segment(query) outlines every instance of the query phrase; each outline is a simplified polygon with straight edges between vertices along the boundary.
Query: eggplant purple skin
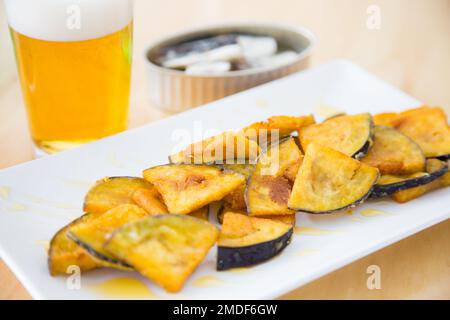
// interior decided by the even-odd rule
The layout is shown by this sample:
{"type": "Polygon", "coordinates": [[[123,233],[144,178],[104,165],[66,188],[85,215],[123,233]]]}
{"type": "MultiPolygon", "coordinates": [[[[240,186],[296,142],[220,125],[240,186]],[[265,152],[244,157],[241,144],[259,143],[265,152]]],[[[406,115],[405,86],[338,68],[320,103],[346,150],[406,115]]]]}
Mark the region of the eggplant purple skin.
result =
{"type": "Polygon", "coordinates": [[[442,161],[445,161],[450,160],[450,154],[444,154],[446,155],[437,156],[436,158],[442,161]]]}
{"type": "Polygon", "coordinates": [[[220,271],[236,268],[250,266],[264,262],[274,257],[283,251],[291,241],[293,233],[293,228],[291,228],[285,233],[276,239],[252,245],[240,247],[228,247],[218,246],[218,253],[216,269],[220,271]]]}
{"type": "Polygon", "coordinates": [[[366,155],[369,151],[373,143],[373,141],[372,137],[369,137],[369,138],[361,148],[356,152],[352,155],[352,157],[358,160],[366,155]]]}
{"type": "Polygon", "coordinates": [[[78,245],[84,249],[92,256],[100,260],[106,261],[106,262],[120,266],[122,268],[130,269],[134,268],[130,265],[120,260],[109,257],[106,256],[100,253],[85,243],[81,241],[70,232],[67,233],[68,238],[75,242],[78,245]]]}
{"type": "Polygon", "coordinates": [[[448,171],[448,166],[446,165],[436,171],[429,173],[423,176],[393,183],[389,184],[381,185],[374,185],[372,192],[371,197],[375,198],[380,197],[384,197],[389,196],[396,192],[412,188],[430,183],[442,176],[448,171]]]}
{"type": "Polygon", "coordinates": [[[218,222],[222,225],[223,223],[223,218],[224,204],[222,203],[217,211],[216,216],[218,222]]]}

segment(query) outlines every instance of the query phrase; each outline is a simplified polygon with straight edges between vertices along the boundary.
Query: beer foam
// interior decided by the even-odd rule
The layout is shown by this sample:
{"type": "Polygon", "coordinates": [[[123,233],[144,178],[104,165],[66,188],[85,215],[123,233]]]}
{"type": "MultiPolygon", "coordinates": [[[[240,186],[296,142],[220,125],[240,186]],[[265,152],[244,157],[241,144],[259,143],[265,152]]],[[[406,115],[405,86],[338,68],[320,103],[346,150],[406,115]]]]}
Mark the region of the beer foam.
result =
{"type": "Polygon", "coordinates": [[[121,30],[131,22],[132,18],[132,0],[5,0],[6,9],[9,25],[13,30],[26,36],[42,40],[55,41],[79,41],[99,38],[115,32],[121,30]]]}

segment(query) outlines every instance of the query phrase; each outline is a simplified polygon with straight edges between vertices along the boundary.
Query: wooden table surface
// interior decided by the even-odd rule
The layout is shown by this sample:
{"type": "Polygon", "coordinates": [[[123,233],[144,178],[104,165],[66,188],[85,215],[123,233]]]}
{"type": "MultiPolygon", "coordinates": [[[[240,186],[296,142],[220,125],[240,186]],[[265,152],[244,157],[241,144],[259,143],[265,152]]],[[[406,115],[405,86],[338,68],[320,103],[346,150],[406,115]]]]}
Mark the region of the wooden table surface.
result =
{"type": "MultiPolygon", "coordinates": [[[[245,21],[272,21],[302,25],[310,29],[317,35],[319,42],[314,52],[312,61],[314,65],[336,58],[350,59],[389,82],[428,104],[443,106],[450,115],[450,0],[387,0],[383,1],[351,0],[277,0],[135,0],[135,13],[134,54],[130,126],[135,127],[168,116],[154,108],[148,100],[147,88],[151,85],[146,77],[143,55],[144,48],[153,40],[166,34],[185,28],[220,22],[245,21]],[[367,28],[367,21],[373,9],[372,4],[381,14],[379,29],[367,28]]],[[[394,299],[401,298],[450,299],[450,221],[445,221],[355,262],[282,297],[287,299],[304,298],[361,298],[366,299],[381,298],[394,299]],[[381,290],[369,290],[366,285],[368,275],[366,271],[369,265],[378,265],[381,269],[381,290]]],[[[33,159],[32,145],[28,135],[26,117],[16,75],[12,74],[0,87],[0,169],[33,159]]],[[[30,295],[20,284],[5,264],[0,261],[0,299],[29,299],[30,295]]],[[[3,56],[8,48],[0,44],[3,56]]]]}

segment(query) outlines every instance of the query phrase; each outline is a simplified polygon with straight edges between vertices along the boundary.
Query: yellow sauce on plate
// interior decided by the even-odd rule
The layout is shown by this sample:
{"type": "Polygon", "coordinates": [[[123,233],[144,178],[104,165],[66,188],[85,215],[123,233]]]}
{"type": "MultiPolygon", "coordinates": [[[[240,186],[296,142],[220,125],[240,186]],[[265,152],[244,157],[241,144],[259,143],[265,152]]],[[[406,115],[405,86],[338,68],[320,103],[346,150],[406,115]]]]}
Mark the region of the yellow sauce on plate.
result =
{"type": "Polygon", "coordinates": [[[386,215],[386,213],[380,210],[376,209],[365,209],[361,211],[360,214],[365,217],[374,217],[386,215]]]}
{"type": "Polygon", "coordinates": [[[11,207],[9,207],[9,210],[12,211],[16,212],[20,211],[24,211],[27,210],[27,206],[23,204],[19,203],[13,203],[11,207]]]}
{"type": "Polygon", "coordinates": [[[0,198],[6,200],[8,199],[11,191],[11,188],[6,186],[0,186],[0,198]]]}
{"type": "Polygon", "coordinates": [[[229,272],[238,273],[242,273],[249,272],[250,270],[249,268],[245,267],[241,267],[237,268],[234,268],[227,271],[229,272]]]}
{"type": "Polygon", "coordinates": [[[139,299],[156,299],[157,297],[148,287],[145,283],[135,278],[130,278],[123,277],[119,278],[114,278],[98,284],[91,286],[91,289],[95,292],[108,298],[139,299]]]}
{"type": "Polygon", "coordinates": [[[217,286],[223,284],[223,281],[213,276],[205,276],[198,278],[193,281],[193,285],[196,287],[208,287],[217,286]]]}

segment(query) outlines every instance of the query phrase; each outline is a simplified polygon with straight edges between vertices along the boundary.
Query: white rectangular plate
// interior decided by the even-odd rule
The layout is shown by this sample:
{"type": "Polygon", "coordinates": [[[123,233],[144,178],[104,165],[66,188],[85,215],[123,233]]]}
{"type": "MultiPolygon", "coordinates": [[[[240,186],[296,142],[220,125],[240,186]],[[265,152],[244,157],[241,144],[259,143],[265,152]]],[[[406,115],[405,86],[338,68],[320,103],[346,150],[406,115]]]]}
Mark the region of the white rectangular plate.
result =
{"type": "Polygon", "coordinates": [[[216,248],[212,249],[206,260],[192,275],[181,292],[177,294],[168,294],[136,273],[103,269],[83,274],[81,278],[81,288],[77,289],[72,277],[50,277],[47,268],[47,255],[43,244],[61,227],[80,214],[84,195],[91,183],[105,176],[140,175],[142,169],[167,162],[167,156],[179,142],[173,140],[173,132],[179,128],[192,132],[201,129],[236,129],[275,114],[298,115],[313,113],[321,120],[320,114],[330,106],[348,113],[395,111],[417,106],[420,102],[346,61],[335,61],[244,92],[187,112],[70,151],[40,159],[0,171],[0,254],[34,298],[45,299],[56,298],[61,299],[142,298],[165,299],[252,299],[275,298],[392,243],[448,218],[450,214],[450,188],[436,191],[416,200],[400,205],[390,201],[370,201],[354,210],[353,214],[343,213],[327,215],[297,214],[297,231],[292,242],[281,255],[268,262],[245,270],[216,272],[215,267],[216,248]],[[130,278],[136,279],[137,286],[130,284],[130,278]],[[147,287],[153,294],[145,294],[147,287]],[[366,209],[381,210],[375,212],[366,209]]]}

